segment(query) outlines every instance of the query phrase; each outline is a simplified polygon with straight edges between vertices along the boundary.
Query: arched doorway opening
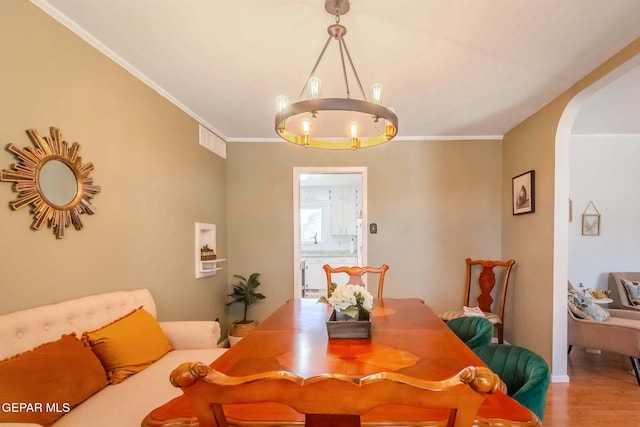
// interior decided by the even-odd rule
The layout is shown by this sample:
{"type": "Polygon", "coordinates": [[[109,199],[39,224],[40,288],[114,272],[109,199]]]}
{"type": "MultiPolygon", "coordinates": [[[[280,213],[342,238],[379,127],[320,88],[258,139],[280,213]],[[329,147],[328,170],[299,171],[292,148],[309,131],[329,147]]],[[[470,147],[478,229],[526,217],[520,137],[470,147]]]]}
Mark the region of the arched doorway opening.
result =
{"type": "Polygon", "coordinates": [[[567,359],[567,322],[566,295],[568,276],[569,254],[569,226],[568,222],[570,189],[570,145],[572,128],[580,110],[588,98],[601,89],[610,84],[632,69],[640,66],[640,54],[621,65],[574,96],[564,109],[557,126],[555,141],[555,172],[554,215],[553,303],[553,317],[552,382],[568,382],[567,359]]]}

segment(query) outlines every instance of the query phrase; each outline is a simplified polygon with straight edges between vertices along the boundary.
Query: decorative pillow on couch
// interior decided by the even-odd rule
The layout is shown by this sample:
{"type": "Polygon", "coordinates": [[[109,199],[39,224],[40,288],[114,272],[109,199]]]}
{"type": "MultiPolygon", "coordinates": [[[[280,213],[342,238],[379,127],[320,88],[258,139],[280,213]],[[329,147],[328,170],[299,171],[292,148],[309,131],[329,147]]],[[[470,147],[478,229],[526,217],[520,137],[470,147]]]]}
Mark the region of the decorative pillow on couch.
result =
{"type": "Polygon", "coordinates": [[[575,316],[582,319],[588,319],[596,321],[606,321],[610,316],[609,312],[593,302],[592,298],[573,289],[568,291],[568,305],[571,312],[575,316]]]}
{"type": "Polygon", "coordinates": [[[3,406],[0,411],[0,422],[20,422],[40,424],[47,427],[72,408],[104,387],[108,384],[106,373],[99,360],[86,343],[80,340],[74,334],[62,336],[60,340],[44,344],[34,349],[7,359],[0,361],[0,402],[3,406]]]}
{"type": "Polygon", "coordinates": [[[122,382],[128,377],[143,370],[159,359],[172,349],[157,320],[149,313],[140,307],[127,315],[95,331],[83,333],[83,338],[87,340],[107,371],[111,383],[116,384],[122,382]]]}
{"type": "Polygon", "coordinates": [[[640,282],[622,279],[623,284],[630,302],[634,305],[640,305],[640,282]]]}

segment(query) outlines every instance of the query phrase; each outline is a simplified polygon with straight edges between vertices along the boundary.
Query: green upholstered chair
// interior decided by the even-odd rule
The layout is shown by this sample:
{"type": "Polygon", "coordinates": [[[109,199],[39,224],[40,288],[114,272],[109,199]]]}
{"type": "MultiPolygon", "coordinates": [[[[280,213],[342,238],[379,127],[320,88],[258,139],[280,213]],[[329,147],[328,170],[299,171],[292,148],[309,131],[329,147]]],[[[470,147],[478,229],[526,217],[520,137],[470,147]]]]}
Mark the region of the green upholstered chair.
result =
{"type": "Polygon", "coordinates": [[[508,394],[537,415],[542,421],[544,414],[546,396],[550,380],[550,374],[548,365],[544,359],[532,351],[518,346],[499,344],[491,344],[472,349],[493,372],[499,376],[507,386],[508,394]]]}
{"type": "Polygon", "coordinates": [[[450,320],[446,322],[447,326],[469,347],[472,348],[483,346],[490,344],[492,340],[494,327],[490,321],[482,317],[474,316],[476,317],[468,316],[450,320]]]}

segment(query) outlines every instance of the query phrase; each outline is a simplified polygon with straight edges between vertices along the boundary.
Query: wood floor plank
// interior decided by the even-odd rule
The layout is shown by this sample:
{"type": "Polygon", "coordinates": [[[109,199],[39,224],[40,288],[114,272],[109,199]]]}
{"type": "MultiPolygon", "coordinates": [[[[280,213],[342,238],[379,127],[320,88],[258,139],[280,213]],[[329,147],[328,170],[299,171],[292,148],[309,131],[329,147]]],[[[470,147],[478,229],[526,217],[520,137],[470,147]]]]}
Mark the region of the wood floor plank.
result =
{"type": "Polygon", "coordinates": [[[575,346],[568,360],[569,383],[552,383],[549,388],[543,425],[553,427],[640,426],[640,411],[637,406],[640,401],[640,388],[632,371],[632,367],[628,357],[606,352],[595,354],[575,346]]]}

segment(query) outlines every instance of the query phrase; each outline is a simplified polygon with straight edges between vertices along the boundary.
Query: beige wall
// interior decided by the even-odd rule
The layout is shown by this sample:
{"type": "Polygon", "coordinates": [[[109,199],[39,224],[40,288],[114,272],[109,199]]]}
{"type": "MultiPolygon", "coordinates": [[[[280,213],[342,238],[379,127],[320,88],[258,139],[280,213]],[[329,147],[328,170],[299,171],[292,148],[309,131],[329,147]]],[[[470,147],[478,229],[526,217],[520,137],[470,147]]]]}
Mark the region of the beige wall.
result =
{"type": "MultiPolygon", "coordinates": [[[[0,55],[2,62],[0,69],[0,145],[14,144],[20,148],[32,145],[23,131],[33,127],[46,136],[50,126],[60,127],[67,141],[80,143],[83,160],[95,164],[94,181],[103,188],[95,199],[96,215],[82,217],[85,228],[81,231],[69,229],[64,240],[56,240],[50,229],[30,230],[31,216],[27,207],[13,212],[7,204],[16,197],[10,183],[0,183],[0,285],[2,289],[0,313],[105,291],[150,287],[158,305],[159,316],[164,319],[209,319],[224,315],[227,269],[215,277],[196,280],[194,274],[194,222],[212,222],[218,225],[218,251],[226,256],[226,162],[198,145],[198,124],[180,110],[30,3],[22,0],[0,1],[0,55]]],[[[0,153],[0,167],[5,169],[17,160],[4,149],[0,153]]]]}
{"type": "MultiPolygon", "coordinates": [[[[459,308],[462,304],[465,270],[464,258],[501,258],[501,218],[502,146],[500,141],[395,141],[384,145],[354,152],[305,149],[286,143],[236,143],[228,145],[228,208],[230,273],[245,275],[260,271],[262,279],[261,288],[267,299],[252,307],[250,317],[263,318],[293,294],[293,167],[346,166],[366,166],[368,175],[368,221],[378,223],[378,234],[369,236],[369,251],[368,264],[373,265],[390,264],[385,283],[385,297],[421,297],[436,310],[459,308]]],[[[239,313],[232,312],[230,317],[237,318],[239,313]]]]}
{"type": "MultiPolygon", "coordinates": [[[[0,70],[0,144],[30,145],[23,130],[34,127],[44,134],[50,125],[60,127],[69,141],[79,141],[83,158],[95,164],[94,180],[103,190],[95,199],[96,215],[83,218],[84,231],[69,230],[65,239],[57,242],[49,230],[30,231],[31,216],[26,209],[14,212],[6,204],[16,196],[9,183],[0,183],[0,233],[2,240],[0,247],[0,313],[103,291],[150,287],[157,300],[161,319],[224,317],[224,302],[230,275],[260,271],[267,300],[254,307],[256,317],[261,319],[293,293],[292,168],[296,166],[367,166],[369,174],[369,220],[379,224],[379,234],[369,238],[369,264],[390,263],[386,295],[422,297],[437,310],[460,306],[465,256],[512,258],[518,262],[510,294],[506,340],[531,348],[551,360],[553,330],[563,326],[553,325],[554,249],[554,215],[562,208],[554,203],[558,184],[555,174],[556,130],[564,110],[574,96],[640,52],[638,40],[510,132],[500,141],[449,141],[397,142],[353,153],[306,150],[286,144],[229,144],[229,164],[197,145],[197,123],[31,4],[20,0],[0,1],[0,54],[4,61],[0,70]],[[230,259],[224,270],[214,278],[193,279],[193,222],[212,222],[218,225],[218,252],[230,259]],[[536,170],[536,214],[511,216],[511,177],[530,169],[536,170]]],[[[0,152],[0,167],[6,168],[16,160],[5,150],[0,152]]]]}
{"type": "Polygon", "coordinates": [[[550,361],[550,351],[552,318],[550,309],[552,301],[552,263],[553,247],[554,142],[557,120],[549,113],[545,114],[539,113],[542,126],[534,126],[528,120],[507,134],[504,139],[503,192],[503,254],[508,258],[516,260],[517,264],[514,285],[510,289],[508,297],[505,330],[505,337],[510,343],[527,347],[541,354],[546,360],[550,361]],[[535,170],[535,213],[523,215],[512,216],[511,178],[531,169],[535,170]],[[545,140],[551,141],[551,144],[543,144],[545,140]]]}
{"type": "Polygon", "coordinates": [[[640,53],[640,38],[628,46],[504,136],[503,171],[505,178],[503,185],[503,229],[502,248],[504,256],[515,259],[519,262],[516,285],[510,294],[513,324],[507,325],[506,334],[509,341],[529,348],[539,353],[548,361],[557,361],[566,356],[566,339],[553,341],[554,336],[566,336],[567,227],[568,209],[568,148],[571,123],[566,123],[557,130],[567,107],[577,95],[640,53]],[[511,217],[511,190],[508,178],[531,169],[536,170],[536,214],[511,217]],[[554,315],[559,324],[553,324],[554,315]],[[561,152],[561,159],[555,156],[561,152]],[[563,197],[556,198],[556,192],[563,197]],[[562,270],[559,276],[555,270],[562,270]],[[565,313],[564,317],[558,311],[565,313]]]}

